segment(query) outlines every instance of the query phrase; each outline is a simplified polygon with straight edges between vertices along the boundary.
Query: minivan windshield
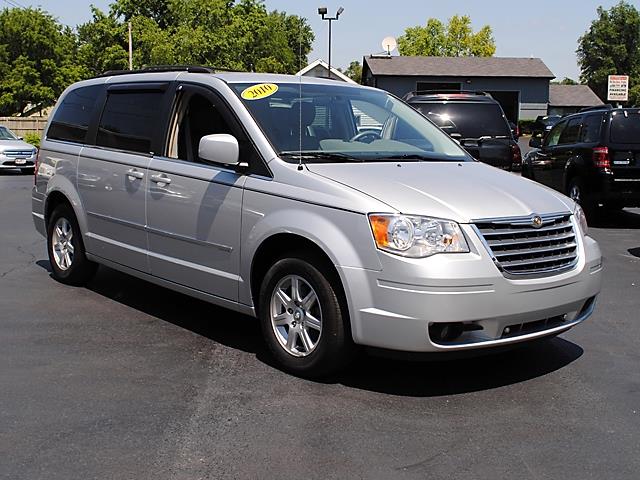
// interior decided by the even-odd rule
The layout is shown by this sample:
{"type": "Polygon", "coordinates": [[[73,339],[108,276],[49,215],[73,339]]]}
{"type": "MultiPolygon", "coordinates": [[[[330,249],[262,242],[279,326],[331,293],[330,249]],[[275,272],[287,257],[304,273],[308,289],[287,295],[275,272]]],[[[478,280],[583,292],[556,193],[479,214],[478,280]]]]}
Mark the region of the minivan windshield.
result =
{"type": "Polygon", "coordinates": [[[3,126],[0,126],[0,140],[18,140],[18,138],[12,131],[7,128],[3,126]]]}
{"type": "Polygon", "coordinates": [[[411,161],[474,161],[458,145],[432,123],[403,102],[383,91],[345,85],[312,84],[302,83],[231,84],[283,160],[291,162],[360,162],[402,160],[411,161]]]}
{"type": "Polygon", "coordinates": [[[432,118],[436,115],[449,121],[455,125],[455,130],[464,138],[501,137],[510,137],[511,133],[508,125],[498,104],[494,103],[466,102],[449,102],[447,103],[418,103],[414,105],[420,112],[432,118]]]}
{"type": "Polygon", "coordinates": [[[610,141],[614,143],[632,144],[636,144],[640,143],[640,111],[636,110],[623,110],[621,111],[614,111],[612,115],[610,131],[610,141]]]}

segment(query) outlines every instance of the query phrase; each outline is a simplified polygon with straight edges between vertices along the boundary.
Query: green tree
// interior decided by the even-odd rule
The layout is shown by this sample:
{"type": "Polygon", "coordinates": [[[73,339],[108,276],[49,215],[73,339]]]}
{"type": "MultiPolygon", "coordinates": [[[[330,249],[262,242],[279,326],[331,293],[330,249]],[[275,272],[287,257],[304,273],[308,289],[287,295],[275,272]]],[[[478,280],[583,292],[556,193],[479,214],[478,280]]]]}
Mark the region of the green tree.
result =
{"type": "Polygon", "coordinates": [[[474,34],[470,17],[466,16],[453,15],[445,26],[440,20],[433,18],[428,19],[425,26],[408,27],[403,35],[398,38],[398,49],[401,55],[410,56],[478,56],[485,57],[494,55],[496,49],[491,27],[486,25],[474,34]]]}
{"type": "Polygon", "coordinates": [[[276,11],[268,12],[263,2],[259,0],[241,0],[237,2],[229,0],[118,0],[111,5],[108,15],[94,8],[92,21],[78,27],[81,61],[93,75],[110,69],[127,68],[128,60],[127,22],[131,21],[133,33],[134,68],[157,64],[200,64],[223,68],[283,73],[294,73],[307,63],[307,57],[313,41],[313,33],[305,18],[276,11]]]}
{"type": "Polygon", "coordinates": [[[75,62],[76,48],[75,36],[70,29],[65,28],[50,15],[40,9],[26,8],[13,8],[0,11],[0,79],[0,116],[22,114],[28,106],[40,108],[52,105],[63,90],[70,84],[83,76],[83,71],[75,62]]]}
{"type": "Polygon", "coordinates": [[[581,81],[589,85],[600,98],[606,102],[607,92],[608,75],[615,74],[625,74],[630,76],[630,92],[629,100],[632,105],[640,102],[640,13],[637,8],[625,1],[621,2],[607,10],[601,7],[597,9],[598,18],[592,22],[590,28],[579,38],[577,53],[579,65],[581,69],[581,81]]]}
{"type": "Polygon", "coordinates": [[[562,80],[558,81],[553,81],[549,82],[552,84],[565,85],[578,85],[579,83],[573,79],[568,77],[564,77],[562,80]]]}
{"type": "Polygon", "coordinates": [[[362,66],[359,61],[352,61],[349,66],[345,69],[343,73],[357,83],[361,83],[362,79],[362,66]]]}

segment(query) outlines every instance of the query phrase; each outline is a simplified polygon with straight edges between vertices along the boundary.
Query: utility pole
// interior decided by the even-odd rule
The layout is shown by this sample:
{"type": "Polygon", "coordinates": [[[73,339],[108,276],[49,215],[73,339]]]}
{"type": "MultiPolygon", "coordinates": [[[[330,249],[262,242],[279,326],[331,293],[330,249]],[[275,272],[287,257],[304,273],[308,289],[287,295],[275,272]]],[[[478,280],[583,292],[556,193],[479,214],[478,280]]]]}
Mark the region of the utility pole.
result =
{"type": "Polygon", "coordinates": [[[130,20],[128,23],[128,33],[129,53],[129,70],[133,70],[132,57],[133,52],[132,43],[132,24],[130,20]]]}

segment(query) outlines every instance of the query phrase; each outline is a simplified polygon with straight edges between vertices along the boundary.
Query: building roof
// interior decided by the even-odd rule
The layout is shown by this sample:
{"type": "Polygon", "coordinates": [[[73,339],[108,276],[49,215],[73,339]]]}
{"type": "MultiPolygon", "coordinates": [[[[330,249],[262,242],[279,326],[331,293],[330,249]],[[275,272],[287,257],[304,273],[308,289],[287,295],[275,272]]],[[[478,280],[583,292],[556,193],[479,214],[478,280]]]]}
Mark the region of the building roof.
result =
{"type": "Polygon", "coordinates": [[[412,76],[454,76],[477,77],[520,77],[555,78],[553,74],[540,58],[485,57],[439,57],[417,56],[365,56],[364,61],[373,75],[412,76]]]}
{"type": "Polygon", "coordinates": [[[551,84],[549,91],[549,105],[559,107],[588,107],[602,105],[604,104],[597,95],[593,92],[589,86],[585,85],[565,85],[551,84]]]}
{"type": "MultiPolygon", "coordinates": [[[[314,68],[319,67],[327,72],[329,69],[329,65],[321,59],[317,59],[317,60],[311,63],[301,70],[294,75],[301,76],[307,76],[314,68]]],[[[331,66],[331,71],[332,77],[336,78],[345,82],[355,84],[356,82],[335,68],[331,66]]]]}

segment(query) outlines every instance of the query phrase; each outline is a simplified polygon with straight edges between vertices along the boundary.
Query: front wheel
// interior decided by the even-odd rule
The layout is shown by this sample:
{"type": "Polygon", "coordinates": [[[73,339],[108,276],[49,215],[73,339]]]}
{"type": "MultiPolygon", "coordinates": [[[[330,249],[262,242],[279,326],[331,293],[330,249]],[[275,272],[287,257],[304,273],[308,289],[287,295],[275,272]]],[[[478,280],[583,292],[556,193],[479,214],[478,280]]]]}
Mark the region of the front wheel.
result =
{"type": "Polygon", "coordinates": [[[55,208],[49,219],[47,231],[47,248],[53,276],[57,280],[63,283],[78,286],[86,284],[95,274],[97,265],[86,258],[84,246],[76,217],[71,207],[65,204],[61,204],[55,208]]]}
{"type": "Polygon", "coordinates": [[[340,292],[335,284],[336,280],[321,263],[307,258],[281,258],[274,263],[265,276],[261,288],[259,298],[259,317],[265,341],[276,360],[284,369],[294,374],[306,377],[321,377],[334,372],[346,364],[352,350],[352,342],[346,328],[348,317],[344,303],[340,301],[340,292]]]}

